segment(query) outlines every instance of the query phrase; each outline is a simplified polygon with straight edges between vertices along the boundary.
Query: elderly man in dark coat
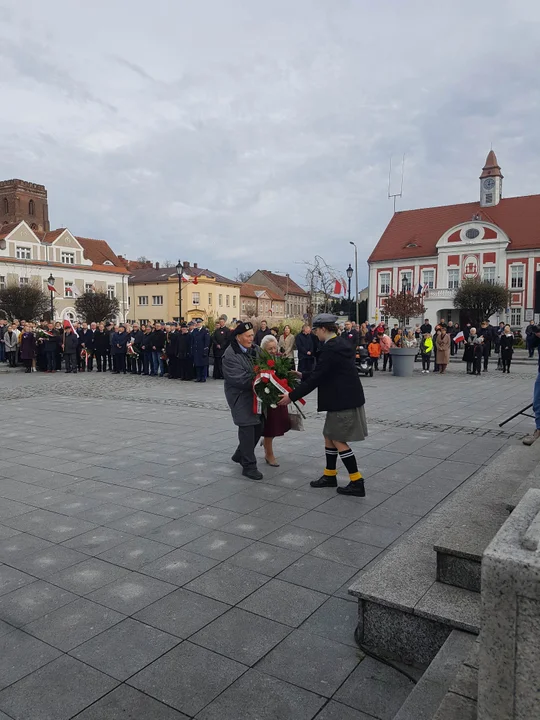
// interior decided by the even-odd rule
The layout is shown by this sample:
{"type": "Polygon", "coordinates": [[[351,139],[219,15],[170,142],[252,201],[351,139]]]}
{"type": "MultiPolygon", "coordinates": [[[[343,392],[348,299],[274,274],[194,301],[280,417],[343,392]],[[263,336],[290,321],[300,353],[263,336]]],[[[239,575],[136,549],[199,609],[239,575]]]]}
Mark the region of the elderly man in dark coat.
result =
{"type": "Polygon", "coordinates": [[[223,379],[222,366],[222,361],[224,353],[229,343],[231,332],[226,326],[224,318],[220,318],[218,324],[212,336],[212,342],[214,361],[213,379],[223,379]]]}
{"type": "Polygon", "coordinates": [[[263,427],[261,417],[253,411],[253,369],[259,349],[254,343],[254,333],[253,326],[250,322],[240,323],[234,331],[232,339],[224,354],[222,367],[223,371],[225,396],[231,410],[233,421],[238,427],[239,445],[232,457],[233,461],[243,465],[243,475],[254,480],[260,480],[264,477],[258,469],[255,454],[255,448],[262,434],[263,427]]]}
{"type": "Polygon", "coordinates": [[[193,363],[195,367],[196,377],[196,382],[206,382],[209,363],[209,353],[211,341],[210,334],[206,327],[204,327],[202,319],[197,319],[195,328],[192,334],[192,351],[193,363]]]}

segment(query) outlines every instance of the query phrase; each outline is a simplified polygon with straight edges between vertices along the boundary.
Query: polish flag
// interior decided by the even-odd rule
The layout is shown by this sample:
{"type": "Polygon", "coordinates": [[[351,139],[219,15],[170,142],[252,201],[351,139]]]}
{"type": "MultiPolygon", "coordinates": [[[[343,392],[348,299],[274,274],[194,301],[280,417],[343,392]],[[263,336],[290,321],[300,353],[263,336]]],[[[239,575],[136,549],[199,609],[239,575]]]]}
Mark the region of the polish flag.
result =
{"type": "Polygon", "coordinates": [[[342,285],[339,280],[336,279],[335,282],[333,295],[340,295],[343,293],[343,289],[342,285]]]}
{"type": "Polygon", "coordinates": [[[58,293],[58,292],[54,286],[49,283],[47,283],[47,287],[50,292],[58,293]]]}
{"type": "Polygon", "coordinates": [[[454,342],[457,343],[462,342],[466,339],[465,338],[463,331],[461,331],[457,333],[457,334],[454,338],[454,342]]]}
{"type": "Polygon", "coordinates": [[[74,283],[71,287],[71,295],[75,298],[81,297],[79,296],[82,295],[74,283]]]}
{"type": "Polygon", "coordinates": [[[64,319],[63,324],[64,331],[69,328],[73,331],[73,332],[78,338],[78,334],[75,329],[70,319],[64,319]]]}

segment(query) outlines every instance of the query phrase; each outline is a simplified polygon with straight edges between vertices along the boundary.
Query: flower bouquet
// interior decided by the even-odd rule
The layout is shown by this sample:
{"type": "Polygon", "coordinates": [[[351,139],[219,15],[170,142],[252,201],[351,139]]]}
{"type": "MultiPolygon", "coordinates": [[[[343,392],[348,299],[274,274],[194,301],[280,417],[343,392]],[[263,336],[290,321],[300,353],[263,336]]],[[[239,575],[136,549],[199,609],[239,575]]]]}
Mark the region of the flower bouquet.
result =
{"type": "MultiPolygon", "coordinates": [[[[253,409],[256,414],[267,413],[269,408],[276,408],[281,396],[285,393],[291,392],[298,383],[297,375],[291,368],[291,361],[287,358],[280,356],[274,356],[262,350],[254,367],[254,377],[253,381],[254,401],[253,409]]],[[[303,398],[300,403],[305,404],[303,398]]]]}

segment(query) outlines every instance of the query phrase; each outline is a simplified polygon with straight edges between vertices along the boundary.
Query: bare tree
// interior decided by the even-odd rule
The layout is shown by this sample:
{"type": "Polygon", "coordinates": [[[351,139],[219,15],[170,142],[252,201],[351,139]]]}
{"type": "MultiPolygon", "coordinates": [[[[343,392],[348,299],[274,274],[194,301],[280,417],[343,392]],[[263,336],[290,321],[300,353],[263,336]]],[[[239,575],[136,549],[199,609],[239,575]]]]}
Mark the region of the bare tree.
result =
{"type": "Polygon", "coordinates": [[[162,267],[165,268],[175,268],[177,264],[172,261],[167,259],[162,263],[162,267]]]}
{"type": "Polygon", "coordinates": [[[253,317],[257,314],[256,304],[253,302],[248,302],[246,305],[245,315],[246,314],[248,318],[252,318],[253,317]]]}
{"type": "Polygon", "coordinates": [[[235,278],[236,282],[244,283],[248,282],[249,278],[253,275],[253,271],[249,271],[245,270],[247,271],[240,271],[235,278]]]}
{"type": "Polygon", "coordinates": [[[141,263],[145,263],[149,262],[149,259],[145,256],[144,255],[137,258],[137,262],[141,263]]]}
{"type": "Polygon", "coordinates": [[[304,264],[306,268],[305,276],[306,284],[310,298],[307,313],[309,318],[308,322],[311,323],[313,316],[319,312],[328,312],[331,305],[334,301],[333,292],[336,280],[341,282],[339,273],[333,268],[320,256],[316,255],[312,261],[305,261],[304,264]]]}

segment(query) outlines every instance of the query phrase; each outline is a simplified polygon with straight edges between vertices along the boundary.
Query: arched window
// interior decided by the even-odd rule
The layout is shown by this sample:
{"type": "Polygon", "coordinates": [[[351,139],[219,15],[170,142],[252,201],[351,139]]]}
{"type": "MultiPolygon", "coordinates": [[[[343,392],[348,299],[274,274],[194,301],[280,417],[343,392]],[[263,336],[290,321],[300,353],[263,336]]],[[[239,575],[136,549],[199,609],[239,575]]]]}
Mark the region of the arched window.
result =
{"type": "Polygon", "coordinates": [[[4,214],[8,214],[9,212],[9,203],[7,198],[4,198],[3,203],[3,208],[4,214]]]}
{"type": "Polygon", "coordinates": [[[29,215],[35,215],[35,204],[33,200],[31,199],[29,202],[29,215]]]}

